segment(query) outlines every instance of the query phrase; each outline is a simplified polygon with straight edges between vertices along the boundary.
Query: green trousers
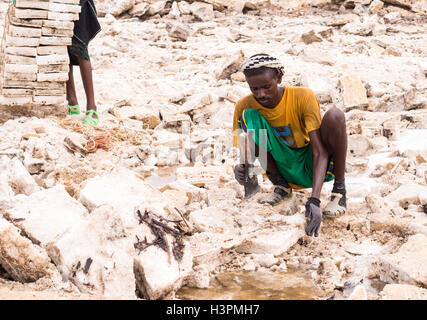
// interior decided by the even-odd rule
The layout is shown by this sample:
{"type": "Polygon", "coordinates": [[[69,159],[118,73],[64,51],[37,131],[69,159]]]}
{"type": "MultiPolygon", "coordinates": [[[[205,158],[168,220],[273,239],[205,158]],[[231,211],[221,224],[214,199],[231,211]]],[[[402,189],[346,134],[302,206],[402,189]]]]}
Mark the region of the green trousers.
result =
{"type": "MultiPolygon", "coordinates": [[[[280,173],[293,188],[311,188],[313,179],[313,154],[311,144],[305,147],[292,149],[285,144],[276,134],[265,118],[255,109],[245,109],[239,119],[239,128],[245,132],[253,130],[253,136],[255,143],[261,151],[267,152],[271,154],[275,161],[278,169],[280,173]],[[261,132],[266,132],[266,138],[259,137],[261,132]],[[260,145],[260,138],[262,142],[260,145]]],[[[325,182],[330,181],[334,179],[333,168],[333,160],[329,159],[328,167],[325,177],[325,182]]]]}

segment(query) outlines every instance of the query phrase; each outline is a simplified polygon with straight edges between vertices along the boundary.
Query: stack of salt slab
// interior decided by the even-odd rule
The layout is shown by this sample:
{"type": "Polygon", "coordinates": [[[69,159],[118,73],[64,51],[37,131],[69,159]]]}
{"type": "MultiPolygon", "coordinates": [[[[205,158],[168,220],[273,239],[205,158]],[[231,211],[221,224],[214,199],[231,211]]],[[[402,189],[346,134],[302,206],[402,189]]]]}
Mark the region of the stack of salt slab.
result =
{"type": "Polygon", "coordinates": [[[69,65],[69,59],[66,47],[71,44],[73,33],[74,21],[79,19],[80,8],[78,0],[16,0],[10,5],[5,22],[5,29],[2,41],[0,71],[0,104],[12,106],[28,106],[32,107],[51,106],[66,106],[66,83],[68,79],[69,65]]]}

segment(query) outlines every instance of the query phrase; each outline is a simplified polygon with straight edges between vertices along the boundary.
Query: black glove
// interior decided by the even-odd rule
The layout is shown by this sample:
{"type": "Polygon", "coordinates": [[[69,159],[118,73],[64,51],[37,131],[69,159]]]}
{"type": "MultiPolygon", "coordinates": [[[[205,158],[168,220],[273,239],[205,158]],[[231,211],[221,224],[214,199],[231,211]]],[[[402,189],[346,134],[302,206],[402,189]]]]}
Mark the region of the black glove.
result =
{"type": "Polygon", "coordinates": [[[318,232],[321,224],[322,218],[322,214],[320,208],[320,200],[316,198],[310,197],[307,202],[306,205],[306,210],[305,217],[311,218],[307,225],[305,229],[307,235],[312,236],[314,232],[314,237],[318,237],[318,232]]]}
{"type": "Polygon", "coordinates": [[[234,168],[235,179],[241,184],[243,184],[245,180],[245,165],[243,164],[237,164],[234,168]]]}

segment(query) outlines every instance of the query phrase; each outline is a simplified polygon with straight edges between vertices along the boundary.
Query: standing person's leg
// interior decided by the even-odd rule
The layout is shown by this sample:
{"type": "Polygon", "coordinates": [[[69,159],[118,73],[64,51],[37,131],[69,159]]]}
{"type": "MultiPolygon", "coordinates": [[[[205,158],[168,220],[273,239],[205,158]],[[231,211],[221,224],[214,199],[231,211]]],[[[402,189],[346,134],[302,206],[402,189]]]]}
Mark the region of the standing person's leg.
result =
{"type": "Polygon", "coordinates": [[[79,103],[78,102],[76,94],[74,81],[73,72],[73,66],[71,63],[69,66],[69,78],[67,82],[66,83],[66,97],[69,105],[72,106],[76,105],[79,103]]]}
{"type": "Polygon", "coordinates": [[[95,101],[94,88],[93,84],[92,69],[91,62],[81,57],[77,57],[80,69],[83,84],[86,95],[87,101],[87,110],[92,110],[96,111],[97,109],[95,101]]]}
{"type": "Polygon", "coordinates": [[[95,102],[95,98],[93,81],[92,72],[92,68],[90,60],[80,57],[77,57],[80,69],[83,84],[87,100],[86,115],[82,123],[96,125],[98,124],[99,116],[97,112],[97,107],[95,102]]]}
{"type": "Polygon", "coordinates": [[[346,207],[345,171],[347,151],[347,138],[345,116],[343,112],[337,108],[334,107],[326,112],[322,120],[321,128],[320,129],[322,141],[327,150],[329,155],[332,156],[334,163],[334,171],[335,179],[331,197],[331,202],[326,207],[323,213],[327,216],[336,216],[345,213],[346,207]]]}
{"type": "Polygon", "coordinates": [[[70,61],[69,68],[69,75],[68,80],[66,83],[66,96],[68,103],[69,114],[80,114],[80,108],[78,104],[78,101],[76,93],[73,72],[73,65],[77,65],[77,61],[76,57],[72,52],[72,46],[68,46],[67,49],[70,61]]]}

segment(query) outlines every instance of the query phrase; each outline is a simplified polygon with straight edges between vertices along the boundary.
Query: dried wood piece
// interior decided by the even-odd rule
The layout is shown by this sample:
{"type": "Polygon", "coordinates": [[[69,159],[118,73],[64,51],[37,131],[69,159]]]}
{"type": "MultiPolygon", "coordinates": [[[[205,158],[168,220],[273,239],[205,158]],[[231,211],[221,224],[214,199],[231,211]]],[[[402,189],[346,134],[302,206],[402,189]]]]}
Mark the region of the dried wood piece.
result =
{"type": "Polygon", "coordinates": [[[182,261],[185,245],[181,237],[176,237],[172,247],[172,251],[174,256],[177,261],[182,261]]]}
{"type": "Polygon", "coordinates": [[[83,269],[83,271],[86,275],[87,274],[91,265],[93,261],[90,257],[86,260],[86,261],[85,265],[83,269]]]}
{"type": "Polygon", "coordinates": [[[149,226],[156,239],[152,242],[148,244],[147,240],[141,241],[137,238],[138,241],[134,244],[135,249],[139,250],[139,252],[143,251],[148,247],[152,245],[156,245],[158,246],[169,254],[171,254],[169,250],[170,246],[165,233],[172,235],[174,237],[174,241],[171,249],[174,256],[177,261],[181,261],[182,259],[185,246],[182,239],[181,235],[178,231],[155,219],[150,216],[150,213],[147,209],[142,216],[140,210],[137,210],[137,214],[140,224],[144,222],[149,226]]]}

